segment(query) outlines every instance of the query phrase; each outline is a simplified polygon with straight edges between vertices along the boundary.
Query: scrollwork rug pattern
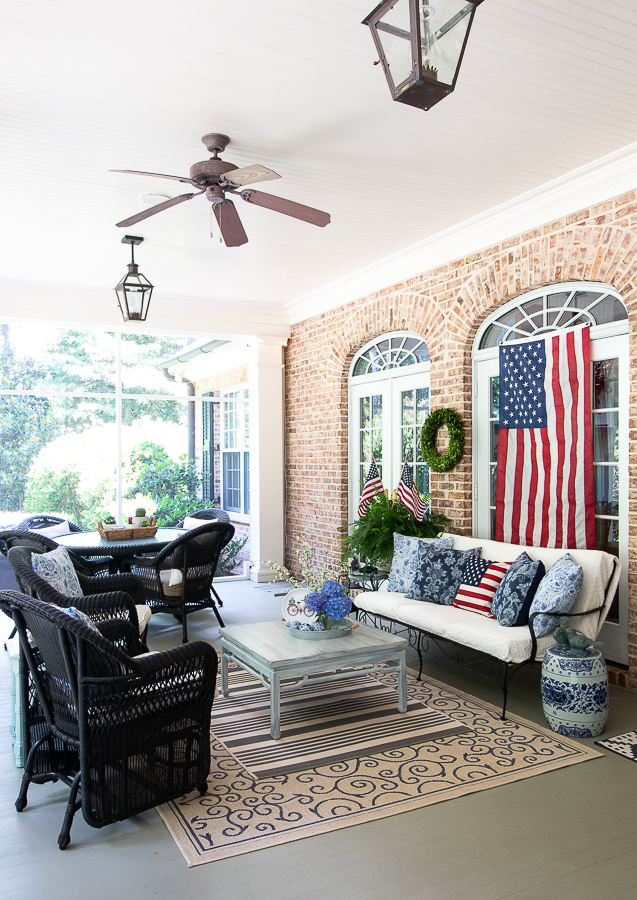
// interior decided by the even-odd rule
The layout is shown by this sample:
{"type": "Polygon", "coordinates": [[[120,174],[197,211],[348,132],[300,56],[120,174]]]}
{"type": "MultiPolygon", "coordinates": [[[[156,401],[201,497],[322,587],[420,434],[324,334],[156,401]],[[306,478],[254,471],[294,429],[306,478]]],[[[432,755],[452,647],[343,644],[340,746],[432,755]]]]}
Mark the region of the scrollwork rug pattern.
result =
{"type": "MultiPolygon", "coordinates": [[[[485,702],[430,679],[419,682],[408,673],[409,696],[472,729],[467,733],[256,781],[212,735],[212,758],[207,795],[192,794],[157,808],[189,866],[194,866],[416,809],[603,756],[597,751],[512,715],[506,722],[500,721],[498,709],[485,702]]],[[[395,681],[393,673],[378,678],[390,686],[395,681]]]]}

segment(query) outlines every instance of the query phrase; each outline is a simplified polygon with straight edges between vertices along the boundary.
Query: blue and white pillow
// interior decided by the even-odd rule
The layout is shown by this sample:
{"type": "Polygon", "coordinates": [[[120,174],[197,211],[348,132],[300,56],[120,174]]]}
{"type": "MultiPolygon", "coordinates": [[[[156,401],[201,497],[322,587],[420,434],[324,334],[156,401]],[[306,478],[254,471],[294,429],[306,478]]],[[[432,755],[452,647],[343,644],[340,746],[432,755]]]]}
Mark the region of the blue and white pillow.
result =
{"type": "Polygon", "coordinates": [[[454,540],[452,536],[438,539],[421,538],[412,536],[405,536],[394,532],[394,552],[387,590],[391,592],[407,593],[412,585],[419,566],[419,551],[422,546],[437,548],[452,548],[454,540]]]}
{"type": "Polygon", "coordinates": [[[538,588],[530,608],[529,615],[537,612],[558,614],[556,615],[538,615],[533,622],[534,631],[537,637],[545,636],[559,626],[559,615],[564,615],[570,612],[577,598],[583,582],[583,567],[574,561],[570,553],[566,553],[556,561],[542,580],[538,588]]]}
{"type": "Polygon", "coordinates": [[[74,607],[69,607],[67,608],[61,608],[61,611],[83,624],[95,632],[101,633],[93,621],[83,612],[74,607]]]}
{"type": "Polygon", "coordinates": [[[511,627],[528,624],[529,613],[531,605],[537,589],[545,573],[544,565],[541,560],[532,561],[526,552],[522,552],[514,561],[506,573],[494,597],[491,610],[500,625],[511,627]]]}
{"type": "Polygon", "coordinates": [[[77,574],[66,548],[60,545],[54,550],[43,554],[32,553],[31,558],[34,571],[60,593],[66,596],[84,596],[81,588],[77,574]]]}
{"type": "Polygon", "coordinates": [[[428,548],[421,550],[420,559],[420,566],[410,590],[407,594],[407,598],[444,605],[452,605],[462,580],[466,562],[472,557],[479,556],[482,548],[478,547],[464,551],[454,550],[450,548],[432,549],[428,548]]]}

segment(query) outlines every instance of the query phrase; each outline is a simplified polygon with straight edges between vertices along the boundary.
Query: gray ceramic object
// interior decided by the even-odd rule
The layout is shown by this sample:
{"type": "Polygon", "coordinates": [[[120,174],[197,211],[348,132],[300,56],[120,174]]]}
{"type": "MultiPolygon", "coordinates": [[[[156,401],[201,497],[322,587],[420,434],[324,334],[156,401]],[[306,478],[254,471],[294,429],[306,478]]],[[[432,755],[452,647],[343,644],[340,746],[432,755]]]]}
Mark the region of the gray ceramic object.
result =
{"type": "Polygon", "coordinates": [[[339,638],[350,634],[353,623],[348,619],[343,619],[333,624],[331,629],[323,631],[304,631],[287,628],[288,633],[291,637],[302,640],[327,640],[339,638]]]}

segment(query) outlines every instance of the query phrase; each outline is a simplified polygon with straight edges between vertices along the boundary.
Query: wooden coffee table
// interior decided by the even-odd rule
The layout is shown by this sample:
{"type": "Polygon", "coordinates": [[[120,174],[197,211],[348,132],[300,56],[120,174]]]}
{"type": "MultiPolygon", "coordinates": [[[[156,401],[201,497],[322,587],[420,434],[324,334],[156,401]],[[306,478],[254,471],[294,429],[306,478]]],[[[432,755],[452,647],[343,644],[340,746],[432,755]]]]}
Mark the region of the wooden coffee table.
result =
{"type": "Polygon", "coordinates": [[[405,712],[407,708],[406,681],[406,661],[407,639],[366,625],[360,625],[347,636],[325,641],[307,641],[291,637],[284,623],[280,620],[221,628],[221,694],[228,696],[228,665],[231,660],[258,679],[270,691],[271,721],[271,735],[274,740],[280,738],[280,692],[297,689],[305,685],[324,683],[359,677],[379,671],[398,673],[398,711],[405,712]]]}

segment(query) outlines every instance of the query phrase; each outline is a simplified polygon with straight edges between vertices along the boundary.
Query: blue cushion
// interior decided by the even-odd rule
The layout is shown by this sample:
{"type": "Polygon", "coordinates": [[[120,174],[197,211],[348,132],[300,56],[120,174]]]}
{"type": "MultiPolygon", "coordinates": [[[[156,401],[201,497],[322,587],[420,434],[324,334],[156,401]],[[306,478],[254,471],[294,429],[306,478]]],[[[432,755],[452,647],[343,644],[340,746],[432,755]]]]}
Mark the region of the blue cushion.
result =
{"type": "Polygon", "coordinates": [[[537,637],[545,636],[559,626],[559,616],[570,612],[582,586],[583,580],[583,573],[582,566],[576,563],[568,552],[556,561],[542,580],[538,588],[530,608],[529,615],[536,612],[547,613],[554,613],[558,615],[538,615],[533,623],[534,630],[537,637]]]}
{"type": "Polygon", "coordinates": [[[464,551],[460,551],[447,548],[438,549],[425,546],[420,553],[420,566],[410,590],[407,594],[407,598],[451,606],[462,581],[464,569],[467,560],[480,554],[481,548],[474,548],[464,551]]]}
{"type": "Polygon", "coordinates": [[[423,546],[440,548],[444,547],[451,548],[454,540],[452,536],[438,539],[421,538],[394,533],[394,552],[387,590],[395,592],[407,593],[412,585],[419,566],[419,548],[423,546]]]}
{"type": "Polygon", "coordinates": [[[60,593],[66,596],[83,596],[83,594],[76,571],[65,547],[59,546],[54,550],[43,554],[32,553],[31,558],[34,571],[60,593]]]}
{"type": "Polygon", "coordinates": [[[544,564],[539,560],[535,561],[531,560],[527,553],[523,552],[514,561],[506,573],[494,597],[491,610],[500,625],[511,627],[528,624],[529,611],[537,588],[545,573],[544,564]]]}
{"type": "Polygon", "coordinates": [[[61,611],[64,612],[76,620],[80,622],[92,630],[98,633],[101,633],[93,621],[83,612],[74,607],[70,607],[66,608],[61,608],[61,611]]]}

